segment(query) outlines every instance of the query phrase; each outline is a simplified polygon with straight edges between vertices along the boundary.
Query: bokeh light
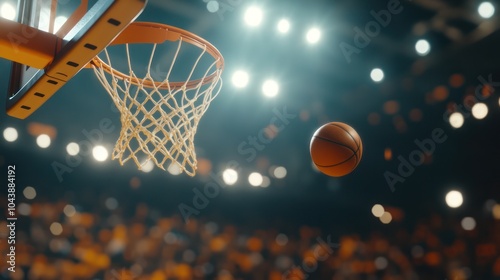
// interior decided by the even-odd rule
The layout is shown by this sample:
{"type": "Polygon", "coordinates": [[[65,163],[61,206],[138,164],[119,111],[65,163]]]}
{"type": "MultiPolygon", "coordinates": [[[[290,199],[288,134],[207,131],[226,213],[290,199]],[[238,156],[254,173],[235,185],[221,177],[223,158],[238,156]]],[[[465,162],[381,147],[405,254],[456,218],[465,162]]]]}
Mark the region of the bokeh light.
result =
{"type": "Polygon", "coordinates": [[[475,118],[480,120],[485,118],[488,114],[488,108],[486,104],[482,103],[476,103],[472,108],[472,114],[475,118]]]}
{"type": "Polygon", "coordinates": [[[155,165],[153,161],[152,160],[148,160],[142,165],[141,170],[142,171],[146,173],[147,173],[151,172],[154,168],[155,165]]]}
{"type": "Polygon", "coordinates": [[[219,10],[220,6],[218,1],[214,0],[212,0],[207,3],[207,10],[211,13],[215,13],[219,10]]]}
{"type": "Polygon", "coordinates": [[[419,55],[423,56],[427,55],[430,51],[431,47],[429,42],[427,40],[421,39],[416,42],[415,47],[416,50],[419,55]]]}
{"type": "Polygon", "coordinates": [[[273,172],[274,177],[278,179],[282,179],[286,177],[287,173],[287,171],[285,167],[279,166],[280,167],[276,167],[273,172]]]}
{"type": "Polygon", "coordinates": [[[26,198],[31,200],[35,198],[37,194],[35,189],[32,187],[31,186],[27,186],[25,189],[24,187],[23,194],[26,198]]]}
{"type": "Polygon", "coordinates": [[[232,82],[235,87],[240,88],[244,88],[248,85],[249,81],[249,76],[247,72],[242,70],[237,70],[239,71],[235,71],[232,77],[232,82]]]}
{"type": "Polygon", "coordinates": [[[463,203],[463,197],[461,192],[454,190],[452,190],[446,194],[445,200],[447,204],[450,208],[456,208],[460,207],[463,203]]]}
{"type": "Polygon", "coordinates": [[[4,129],[3,134],[4,139],[9,142],[13,142],[17,140],[18,138],[18,133],[16,129],[12,127],[8,127],[4,129]]]}
{"type": "Polygon", "coordinates": [[[75,215],[76,213],[76,208],[72,205],[69,204],[67,205],[63,208],[63,212],[67,217],[71,217],[75,215]]]}
{"type": "Polygon", "coordinates": [[[378,218],[382,217],[385,212],[385,210],[383,206],[379,204],[375,204],[372,208],[371,210],[373,215],[378,218]]]}
{"type": "Polygon", "coordinates": [[[378,68],[374,68],[371,72],[370,75],[371,79],[375,82],[381,82],[384,78],[384,73],[382,69],[378,68]]]}
{"type": "Polygon", "coordinates": [[[283,34],[288,33],[288,32],[290,29],[290,22],[286,19],[281,19],[278,23],[277,28],[279,32],[283,34]]]}
{"type": "Polygon", "coordinates": [[[392,215],[388,212],[384,212],[380,218],[379,218],[382,223],[385,224],[389,224],[392,220],[392,215]]]}
{"type": "Polygon", "coordinates": [[[63,228],[61,224],[57,222],[53,222],[50,226],[50,232],[54,235],[58,236],[59,235],[63,232],[63,228]]]}
{"type": "Polygon", "coordinates": [[[109,155],[109,153],[107,149],[103,146],[102,145],[98,145],[94,147],[92,151],[92,156],[93,154],[94,159],[100,162],[106,161],[109,155]]]}
{"type": "Polygon", "coordinates": [[[238,174],[236,170],[232,169],[227,169],[223,171],[223,175],[222,176],[223,180],[226,185],[231,186],[235,184],[237,182],[238,178],[238,174]]]}
{"type": "Polygon", "coordinates": [[[486,19],[490,18],[494,15],[495,11],[495,8],[491,2],[482,2],[478,7],[478,12],[480,16],[486,19]]]}
{"type": "Polygon", "coordinates": [[[279,85],[275,80],[269,79],[271,80],[267,80],[263,83],[262,90],[264,95],[268,97],[275,97],[279,92],[279,85]]]}
{"type": "Polygon", "coordinates": [[[313,28],[309,29],[306,35],[306,39],[309,44],[315,44],[319,42],[321,38],[321,31],[317,28],[313,28]]]}
{"type": "Polygon", "coordinates": [[[263,178],[261,174],[256,172],[254,172],[249,175],[248,180],[251,186],[257,187],[261,185],[263,181],[263,178]]]}
{"type": "Polygon", "coordinates": [[[458,112],[455,112],[450,115],[449,120],[450,124],[452,127],[457,129],[463,126],[464,122],[464,118],[462,114],[458,112]]]}
{"type": "Polygon", "coordinates": [[[71,142],[66,146],[66,150],[69,155],[73,156],[77,155],[80,151],[80,148],[78,144],[74,142],[71,142]]]}
{"type": "Polygon", "coordinates": [[[180,165],[178,163],[174,162],[172,162],[167,169],[168,172],[172,175],[176,176],[181,174],[182,173],[182,169],[180,165]]]}
{"type": "Polygon", "coordinates": [[[50,137],[46,134],[41,134],[36,138],[36,142],[39,147],[42,148],[46,148],[50,146],[51,142],[51,141],[50,137]]]}
{"type": "Polygon", "coordinates": [[[263,188],[266,188],[270,186],[271,182],[270,178],[267,176],[263,176],[262,178],[262,182],[260,186],[263,188]]]}
{"type": "Polygon", "coordinates": [[[474,218],[470,217],[466,217],[462,219],[461,224],[461,225],[464,230],[469,230],[467,231],[473,230],[476,226],[476,222],[474,218]]]}
{"type": "Polygon", "coordinates": [[[255,27],[260,25],[263,19],[263,13],[262,9],[256,6],[251,6],[246,10],[244,15],[244,19],[248,26],[250,26],[255,27]]]}

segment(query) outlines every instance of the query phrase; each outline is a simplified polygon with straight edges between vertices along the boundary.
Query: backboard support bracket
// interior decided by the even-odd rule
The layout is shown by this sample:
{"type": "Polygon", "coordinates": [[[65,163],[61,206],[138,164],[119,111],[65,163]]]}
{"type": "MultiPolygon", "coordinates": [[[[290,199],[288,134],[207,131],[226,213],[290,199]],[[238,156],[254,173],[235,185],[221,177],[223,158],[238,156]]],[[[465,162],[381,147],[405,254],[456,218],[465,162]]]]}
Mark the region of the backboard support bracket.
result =
{"type": "MultiPolygon", "coordinates": [[[[19,49],[33,56],[39,56],[38,67],[48,59],[50,63],[41,69],[29,69],[36,71],[31,79],[24,85],[11,84],[7,101],[7,113],[13,117],[24,119],[30,115],[46,102],[57,91],[83,68],[107,46],[133,21],[137,18],[147,4],[147,0],[99,0],[74,26],[62,39],[48,35],[49,33],[36,29],[36,35],[31,38],[20,37],[32,42],[19,49]],[[31,48],[28,46],[36,42],[35,38],[44,38],[49,42],[41,52],[39,46],[31,48]],[[55,52],[51,60],[50,49],[55,47],[55,52]],[[61,48],[58,47],[60,41],[61,48]]],[[[12,29],[1,33],[0,48],[6,48],[4,34],[23,36],[22,32],[30,29],[29,23],[20,23],[10,25],[12,29]]],[[[13,73],[16,67],[26,66],[14,62],[13,73]]],[[[13,55],[8,52],[1,52],[3,57],[6,54],[13,55]]],[[[21,59],[23,63],[33,63],[21,59]]],[[[0,24],[5,23],[0,20],[0,24]]]]}

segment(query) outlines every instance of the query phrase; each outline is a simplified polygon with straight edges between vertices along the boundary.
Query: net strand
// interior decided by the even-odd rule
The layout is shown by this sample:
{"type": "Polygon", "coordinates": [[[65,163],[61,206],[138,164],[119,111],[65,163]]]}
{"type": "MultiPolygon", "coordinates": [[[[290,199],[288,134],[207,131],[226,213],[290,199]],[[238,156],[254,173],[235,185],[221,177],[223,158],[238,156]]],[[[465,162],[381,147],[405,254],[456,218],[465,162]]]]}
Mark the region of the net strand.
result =
{"type": "MultiPolygon", "coordinates": [[[[222,85],[220,77],[222,70],[217,68],[219,60],[214,59],[197,84],[189,83],[198,67],[201,60],[207,53],[207,47],[200,48],[201,52],[194,63],[182,87],[171,87],[170,78],[183,46],[182,37],[178,42],[176,50],[167,73],[159,82],[150,74],[157,48],[157,44],[153,44],[144,79],[138,78],[133,70],[130,48],[128,44],[124,44],[129,75],[128,79],[119,78],[113,71],[105,71],[103,67],[92,66],[97,78],[109,94],[120,113],[120,119],[122,126],[119,138],[112,153],[112,158],[118,160],[121,166],[131,159],[141,170],[148,161],[152,161],[156,166],[164,170],[171,168],[177,168],[191,176],[195,176],[197,163],[194,143],[194,139],[200,119],[207,110],[211,102],[218,94],[222,85]],[[216,74],[214,79],[207,81],[212,72],[216,74]],[[143,94],[145,99],[140,99],[143,94]]],[[[103,60],[113,69],[112,60],[117,61],[106,48],[103,53],[103,60]]]]}

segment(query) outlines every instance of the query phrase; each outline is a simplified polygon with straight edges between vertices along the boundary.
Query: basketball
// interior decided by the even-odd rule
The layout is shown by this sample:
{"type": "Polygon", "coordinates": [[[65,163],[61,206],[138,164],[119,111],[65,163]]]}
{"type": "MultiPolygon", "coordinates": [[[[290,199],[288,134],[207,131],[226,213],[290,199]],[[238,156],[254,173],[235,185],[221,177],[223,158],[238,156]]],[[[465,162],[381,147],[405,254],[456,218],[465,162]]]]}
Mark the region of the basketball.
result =
{"type": "Polygon", "coordinates": [[[340,177],[351,173],[357,166],[361,160],[362,152],[362,142],[360,137],[356,131],[350,126],[344,123],[338,122],[330,122],[318,128],[312,137],[310,145],[310,152],[312,160],[317,168],[324,174],[334,177],[340,177]]]}

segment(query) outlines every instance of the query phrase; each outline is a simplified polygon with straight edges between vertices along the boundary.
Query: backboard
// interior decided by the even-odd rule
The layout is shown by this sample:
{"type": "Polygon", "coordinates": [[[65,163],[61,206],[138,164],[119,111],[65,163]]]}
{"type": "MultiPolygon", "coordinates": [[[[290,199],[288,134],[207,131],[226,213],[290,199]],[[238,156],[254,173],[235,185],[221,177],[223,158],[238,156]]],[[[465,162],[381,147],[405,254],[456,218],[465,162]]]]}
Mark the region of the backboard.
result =
{"type": "Polygon", "coordinates": [[[69,0],[60,1],[54,0],[18,0],[15,20],[22,25],[17,25],[4,19],[0,19],[0,26],[4,31],[0,33],[0,44],[6,52],[0,55],[13,61],[7,103],[7,113],[14,117],[24,119],[34,112],[69,80],[83,68],[95,57],[142,12],[146,4],[147,0],[99,0],[95,1],[83,0],[79,1],[69,0]],[[37,59],[26,61],[27,55],[37,59]],[[22,47],[27,45],[31,47],[22,47]]]}

